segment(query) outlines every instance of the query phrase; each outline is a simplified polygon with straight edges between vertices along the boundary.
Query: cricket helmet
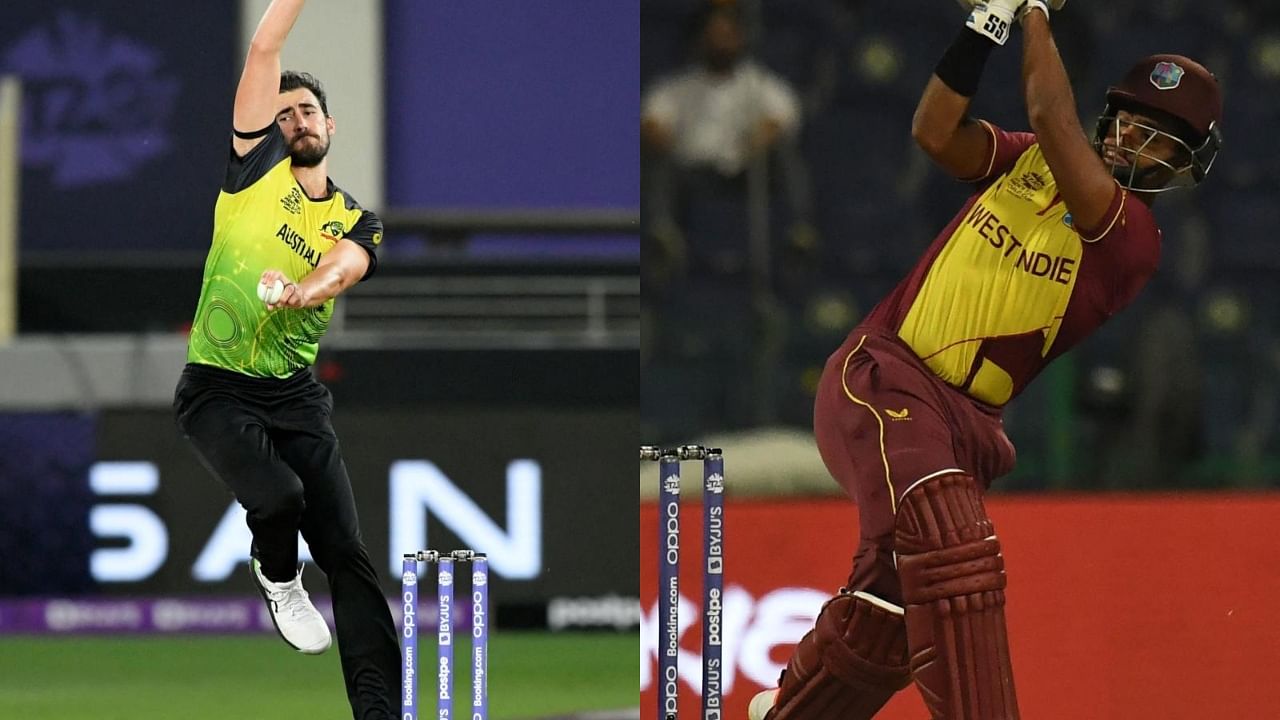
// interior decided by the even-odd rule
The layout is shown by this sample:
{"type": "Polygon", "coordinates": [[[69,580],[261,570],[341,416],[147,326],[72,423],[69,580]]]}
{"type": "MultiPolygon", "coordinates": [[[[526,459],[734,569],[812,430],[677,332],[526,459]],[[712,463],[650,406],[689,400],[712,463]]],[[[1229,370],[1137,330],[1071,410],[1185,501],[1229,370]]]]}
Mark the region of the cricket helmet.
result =
{"type": "Polygon", "coordinates": [[[1216,77],[1199,63],[1184,56],[1173,54],[1155,54],[1142,59],[1131,68],[1118,85],[1110,87],[1106,94],[1107,106],[1099,120],[1095,137],[1095,147],[1101,151],[1103,139],[1113,124],[1118,134],[1120,125],[1115,122],[1117,110],[1150,111],[1173,121],[1173,133],[1159,128],[1145,128],[1153,133],[1133,155],[1140,154],[1157,134],[1168,136],[1189,153],[1187,163],[1180,168],[1153,157],[1161,165],[1176,170],[1190,170],[1178,174],[1170,185],[1160,188],[1134,188],[1133,184],[1141,178],[1134,161],[1128,171],[1117,176],[1126,187],[1154,192],[1200,183],[1208,173],[1221,147],[1222,96],[1216,77]]]}

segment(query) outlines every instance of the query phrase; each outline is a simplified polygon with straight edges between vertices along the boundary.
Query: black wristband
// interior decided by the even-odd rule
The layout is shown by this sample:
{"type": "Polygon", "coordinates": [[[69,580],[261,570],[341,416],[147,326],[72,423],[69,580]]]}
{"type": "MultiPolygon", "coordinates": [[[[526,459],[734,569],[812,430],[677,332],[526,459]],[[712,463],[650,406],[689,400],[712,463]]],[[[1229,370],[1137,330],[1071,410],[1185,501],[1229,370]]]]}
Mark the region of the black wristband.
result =
{"type": "Polygon", "coordinates": [[[994,41],[964,26],[959,35],[945,53],[936,67],[935,73],[942,82],[955,92],[968,98],[975,95],[985,63],[995,45],[994,41]]]}

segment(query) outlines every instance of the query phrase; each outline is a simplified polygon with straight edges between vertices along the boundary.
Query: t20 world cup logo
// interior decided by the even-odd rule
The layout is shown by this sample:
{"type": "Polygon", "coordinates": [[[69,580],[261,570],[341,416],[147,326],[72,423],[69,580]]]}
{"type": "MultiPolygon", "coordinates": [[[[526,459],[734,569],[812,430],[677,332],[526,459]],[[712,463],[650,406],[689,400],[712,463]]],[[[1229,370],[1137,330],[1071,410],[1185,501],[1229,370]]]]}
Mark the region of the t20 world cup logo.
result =
{"type": "Polygon", "coordinates": [[[679,493],[679,478],[675,475],[671,475],[663,479],[663,490],[667,493],[679,493]]]}

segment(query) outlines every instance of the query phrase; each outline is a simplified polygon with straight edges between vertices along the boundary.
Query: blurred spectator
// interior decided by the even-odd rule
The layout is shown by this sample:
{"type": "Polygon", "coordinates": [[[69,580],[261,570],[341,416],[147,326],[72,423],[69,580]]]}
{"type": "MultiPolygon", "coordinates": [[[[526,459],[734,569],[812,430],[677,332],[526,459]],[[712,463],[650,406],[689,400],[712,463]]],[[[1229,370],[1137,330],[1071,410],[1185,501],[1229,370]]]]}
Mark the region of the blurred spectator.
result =
{"type": "MultiPolygon", "coordinates": [[[[696,63],[659,82],[643,98],[641,130],[648,161],[644,208],[648,244],[657,255],[653,260],[668,274],[680,274],[689,260],[687,244],[689,207],[709,198],[709,204],[740,209],[740,221],[745,224],[748,171],[754,158],[772,153],[782,174],[794,220],[805,221],[805,202],[794,190],[804,184],[793,139],[800,121],[800,107],[794,91],[782,78],[745,56],[746,36],[739,10],[730,5],[710,6],[698,19],[696,63]]],[[[692,238],[693,252],[715,271],[731,273],[744,269],[748,254],[745,233],[714,233],[739,236],[712,240],[731,240],[735,247],[714,249],[692,238]]]]}

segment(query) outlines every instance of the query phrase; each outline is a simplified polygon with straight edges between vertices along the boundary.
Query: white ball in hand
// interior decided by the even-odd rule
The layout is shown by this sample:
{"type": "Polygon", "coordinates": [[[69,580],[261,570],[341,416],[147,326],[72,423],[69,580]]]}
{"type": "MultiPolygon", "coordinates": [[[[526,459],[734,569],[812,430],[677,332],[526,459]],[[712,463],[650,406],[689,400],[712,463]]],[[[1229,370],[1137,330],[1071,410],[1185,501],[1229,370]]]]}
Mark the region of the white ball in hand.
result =
{"type": "Polygon", "coordinates": [[[273,284],[268,284],[260,282],[257,287],[257,294],[260,300],[269,305],[274,304],[280,299],[284,289],[284,284],[281,279],[276,279],[273,284]]]}

